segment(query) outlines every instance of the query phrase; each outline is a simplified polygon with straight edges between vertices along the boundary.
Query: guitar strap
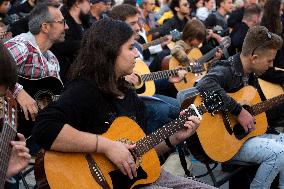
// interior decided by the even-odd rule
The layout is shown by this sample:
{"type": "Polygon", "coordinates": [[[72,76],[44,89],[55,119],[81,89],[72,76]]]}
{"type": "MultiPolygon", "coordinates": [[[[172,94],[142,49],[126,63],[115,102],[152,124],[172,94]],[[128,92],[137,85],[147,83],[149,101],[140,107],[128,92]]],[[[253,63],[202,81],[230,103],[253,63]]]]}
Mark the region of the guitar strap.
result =
{"type": "Polygon", "coordinates": [[[190,170],[188,170],[187,165],[184,149],[182,146],[184,144],[181,144],[177,146],[177,149],[179,154],[180,162],[184,170],[186,176],[188,177],[192,177],[192,174],[190,170]]]}
{"type": "Polygon", "coordinates": [[[93,159],[90,154],[86,154],[85,157],[86,161],[87,160],[89,167],[90,171],[92,175],[96,181],[102,188],[107,189],[111,189],[111,188],[107,182],[100,169],[96,163],[93,159]]]}

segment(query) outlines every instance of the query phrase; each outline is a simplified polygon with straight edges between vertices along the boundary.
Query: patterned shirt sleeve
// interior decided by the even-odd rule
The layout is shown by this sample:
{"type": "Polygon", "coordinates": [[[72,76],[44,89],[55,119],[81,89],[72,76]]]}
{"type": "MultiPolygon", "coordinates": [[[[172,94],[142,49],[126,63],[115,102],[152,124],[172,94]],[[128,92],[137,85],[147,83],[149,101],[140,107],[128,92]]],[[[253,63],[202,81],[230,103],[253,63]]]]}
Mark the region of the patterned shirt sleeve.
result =
{"type": "MultiPolygon", "coordinates": [[[[8,42],[5,44],[10,53],[14,59],[17,65],[18,66],[22,64],[23,64],[26,59],[28,55],[28,50],[26,46],[22,44],[18,43],[8,42]]],[[[12,94],[13,92],[13,96],[15,99],[23,88],[23,86],[18,83],[17,82],[12,90],[11,88],[12,94]]]]}
{"type": "Polygon", "coordinates": [[[12,94],[13,92],[13,97],[16,98],[17,98],[18,95],[23,88],[23,86],[18,83],[17,82],[12,90],[11,88],[12,94]]]}
{"type": "Polygon", "coordinates": [[[17,65],[18,66],[24,63],[27,58],[28,54],[28,49],[25,44],[21,43],[19,43],[9,42],[5,44],[8,49],[13,57],[17,65]]]}
{"type": "Polygon", "coordinates": [[[178,60],[178,62],[182,64],[182,66],[188,66],[190,62],[190,61],[183,47],[179,45],[176,45],[172,50],[171,52],[172,56],[178,60]]]}

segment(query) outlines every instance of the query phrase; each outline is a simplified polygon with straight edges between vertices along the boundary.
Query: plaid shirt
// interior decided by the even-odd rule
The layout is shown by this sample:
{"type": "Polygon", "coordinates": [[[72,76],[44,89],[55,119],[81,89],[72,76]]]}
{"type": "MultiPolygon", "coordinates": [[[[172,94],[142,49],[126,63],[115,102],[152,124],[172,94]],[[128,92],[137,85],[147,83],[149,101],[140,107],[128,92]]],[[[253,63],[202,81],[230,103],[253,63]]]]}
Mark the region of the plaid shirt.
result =
{"type": "MultiPolygon", "coordinates": [[[[38,79],[44,77],[51,76],[56,77],[60,80],[59,71],[60,69],[58,60],[52,52],[48,50],[46,52],[42,53],[39,48],[33,35],[29,31],[28,33],[24,33],[17,36],[11,39],[4,44],[8,49],[15,60],[17,67],[18,75],[26,78],[33,79],[38,79]]],[[[13,92],[15,98],[23,87],[17,83],[13,91],[13,92]]]]}

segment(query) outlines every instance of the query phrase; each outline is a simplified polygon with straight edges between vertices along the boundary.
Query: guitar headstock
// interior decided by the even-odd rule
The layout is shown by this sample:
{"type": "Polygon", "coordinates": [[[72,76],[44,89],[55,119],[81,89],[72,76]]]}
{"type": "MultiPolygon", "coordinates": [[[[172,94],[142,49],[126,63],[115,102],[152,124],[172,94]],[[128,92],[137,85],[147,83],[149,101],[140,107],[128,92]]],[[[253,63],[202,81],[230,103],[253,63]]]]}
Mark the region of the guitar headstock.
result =
{"type": "Polygon", "coordinates": [[[213,114],[218,111],[222,109],[221,108],[224,104],[224,103],[220,94],[215,92],[210,93],[212,94],[206,94],[204,91],[201,95],[202,99],[203,99],[203,103],[208,112],[213,114]]]}
{"type": "Polygon", "coordinates": [[[3,99],[3,118],[2,116],[4,124],[8,124],[10,126],[14,129],[16,130],[17,128],[17,103],[12,94],[10,91],[7,91],[4,98],[3,99]]]}
{"type": "Polygon", "coordinates": [[[175,42],[181,39],[181,31],[180,33],[177,29],[173,29],[175,30],[170,31],[170,35],[172,36],[172,41],[175,42]]]}
{"type": "Polygon", "coordinates": [[[195,63],[190,63],[190,72],[197,74],[201,73],[205,71],[205,69],[204,65],[197,62],[193,62],[195,63]]]}
{"type": "Polygon", "coordinates": [[[228,48],[231,44],[231,38],[228,36],[224,37],[223,37],[220,42],[220,46],[223,50],[223,48],[228,48]]]}

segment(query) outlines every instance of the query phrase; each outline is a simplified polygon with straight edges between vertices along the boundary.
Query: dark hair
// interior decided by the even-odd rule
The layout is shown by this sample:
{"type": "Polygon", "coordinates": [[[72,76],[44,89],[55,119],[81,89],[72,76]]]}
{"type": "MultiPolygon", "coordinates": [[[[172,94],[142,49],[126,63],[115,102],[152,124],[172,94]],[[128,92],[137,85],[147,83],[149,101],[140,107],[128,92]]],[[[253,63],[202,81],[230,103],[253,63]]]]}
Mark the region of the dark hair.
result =
{"type": "Polygon", "coordinates": [[[251,20],[252,18],[252,16],[257,15],[261,15],[262,9],[259,5],[255,4],[253,4],[249,6],[244,9],[244,14],[243,19],[247,20],[251,20]]]}
{"type": "Polygon", "coordinates": [[[279,0],[268,0],[265,5],[264,8],[263,16],[262,18],[261,25],[266,26],[269,31],[273,33],[280,34],[282,33],[282,23],[280,17],[280,13],[281,1],[279,0]]]}
{"type": "Polygon", "coordinates": [[[227,0],[216,0],[215,4],[216,2],[216,8],[220,8],[222,2],[225,2],[227,0]]]}
{"type": "Polygon", "coordinates": [[[109,17],[113,19],[118,20],[124,21],[130,16],[134,16],[138,14],[138,10],[133,6],[128,4],[122,4],[117,6],[116,6],[112,8],[112,9],[108,14],[109,17]]]}
{"type": "MultiPolygon", "coordinates": [[[[93,80],[95,85],[101,90],[107,94],[115,96],[118,96],[122,94],[120,86],[121,82],[116,80],[117,77],[115,71],[115,66],[116,60],[120,53],[122,45],[128,41],[133,35],[133,31],[129,25],[122,21],[106,18],[108,19],[103,19],[95,23],[84,36],[82,46],[76,59],[71,68],[70,79],[83,78],[93,80]]],[[[125,85],[121,87],[126,87],[126,83],[125,85]]]]}
{"type": "Polygon", "coordinates": [[[124,4],[132,5],[132,6],[136,7],[137,3],[136,0],[124,0],[123,3],[124,4]]]}
{"type": "Polygon", "coordinates": [[[16,64],[13,57],[12,56],[4,44],[0,41],[0,80],[0,85],[4,85],[4,86],[12,88],[15,84],[17,81],[17,69],[16,64]]]}
{"type": "Polygon", "coordinates": [[[267,28],[263,26],[254,26],[249,29],[244,40],[242,48],[242,55],[247,56],[254,54],[259,54],[269,49],[273,49],[277,50],[281,48],[283,43],[282,38],[279,36],[270,32],[269,32],[267,28]]]}
{"type": "Polygon", "coordinates": [[[200,21],[196,19],[188,22],[187,23],[184,28],[182,34],[182,40],[186,40],[191,41],[195,39],[202,41],[206,38],[206,28],[204,24],[200,21]]]}
{"type": "Polygon", "coordinates": [[[40,3],[35,6],[35,7],[31,12],[29,16],[29,20],[28,24],[29,30],[31,33],[35,35],[40,33],[41,27],[41,25],[45,22],[50,22],[54,19],[52,15],[50,14],[49,9],[51,7],[55,8],[59,8],[59,5],[60,4],[49,1],[41,3],[40,3]]]}
{"type": "Polygon", "coordinates": [[[9,1],[10,2],[12,0],[0,0],[0,5],[2,5],[5,1],[9,1]]]}
{"type": "Polygon", "coordinates": [[[75,4],[77,2],[81,2],[84,0],[63,0],[63,4],[65,8],[69,11],[75,4]]]}
{"type": "Polygon", "coordinates": [[[171,0],[170,4],[170,8],[174,15],[178,14],[177,13],[176,9],[175,11],[176,6],[178,9],[180,6],[180,0],[171,0]]]}

